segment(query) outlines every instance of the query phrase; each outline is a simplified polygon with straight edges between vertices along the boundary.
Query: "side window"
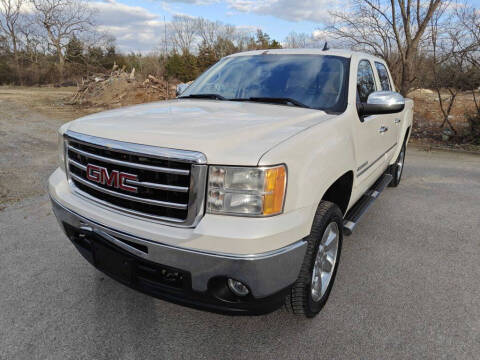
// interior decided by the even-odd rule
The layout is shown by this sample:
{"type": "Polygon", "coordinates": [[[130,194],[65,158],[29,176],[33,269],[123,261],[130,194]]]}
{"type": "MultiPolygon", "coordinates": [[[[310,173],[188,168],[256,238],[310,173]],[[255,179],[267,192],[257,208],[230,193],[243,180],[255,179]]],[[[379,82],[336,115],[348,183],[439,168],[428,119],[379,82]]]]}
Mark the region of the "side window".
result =
{"type": "Polygon", "coordinates": [[[384,64],[377,62],[375,62],[375,66],[377,70],[380,81],[382,90],[387,91],[391,91],[392,89],[389,77],[388,72],[384,64]]]}
{"type": "Polygon", "coordinates": [[[361,60],[358,66],[357,79],[357,87],[358,97],[361,102],[366,102],[370,93],[376,91],[375,80],[373,70],[369,61],[367,60],[361,60]]]}

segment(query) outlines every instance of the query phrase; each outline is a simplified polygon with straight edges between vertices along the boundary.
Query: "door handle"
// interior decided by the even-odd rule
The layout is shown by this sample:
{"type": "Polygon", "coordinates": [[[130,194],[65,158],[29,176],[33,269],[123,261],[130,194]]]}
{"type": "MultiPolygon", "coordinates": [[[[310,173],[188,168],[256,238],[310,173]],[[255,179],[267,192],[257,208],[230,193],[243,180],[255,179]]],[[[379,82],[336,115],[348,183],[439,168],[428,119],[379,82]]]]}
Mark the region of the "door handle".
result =
{"type": "Polygon", "coordinates": [[[388,131],[388,127],[384,126],[381,126],[379,130],[378,130],[380,134],[384,133],[388,131]]]}
{"type": "Polygon", "coordinates": [[[400,124],[401,120],[402,119],[396,118],[394,121],[396,125],[397,123],[397,125],[400,124]]]}

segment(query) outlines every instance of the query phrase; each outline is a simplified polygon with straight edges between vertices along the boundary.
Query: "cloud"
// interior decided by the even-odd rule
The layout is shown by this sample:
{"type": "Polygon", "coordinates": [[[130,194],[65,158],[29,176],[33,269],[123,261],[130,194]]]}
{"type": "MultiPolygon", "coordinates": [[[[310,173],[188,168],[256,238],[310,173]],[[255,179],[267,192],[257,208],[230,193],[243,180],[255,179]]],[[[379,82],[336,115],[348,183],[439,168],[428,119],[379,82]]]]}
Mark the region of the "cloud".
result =
{"type": "Polygon", "coordinates": [[[155,14],[142,7],[123,4],[113,0],[107,0],[105,1],[91,2],[90,4],[95,10],[96,16],[97,30],[108,33],[116,38],[117,47],[120,51],[127,52],[131,51],[146,52],[150,51],[159,44],[164,35],[164,22],[155,14]]]}
{"type": "Polygon", "coordinates": [[[207,5],[209,4],[221,2],[221,0],[163,0],[163,2],[169,3],[167,2],[174,3],[181,3],[199,5],[207,5]]]}
{"type": "Polygon", "coordinates": [[[337,1],[325,0],[304,0],[300,1],[284,0],[227,0],[230,7],[238,11],[260,14],[261,15],[269,15],[290,21],[301,21],[324,22],[330,19],[329,12],[333,7],[337,5],[337,1]]]}
{"type": "MultiPolygon", "coordinates": [[[[214,3],[224,3],[231,9],[240,12],[253,13],[261,15],[268,15],[290,21],[309,21],[318,23],[322,23],[330,20],[329,11],[338,6],[345,6],[346,1],[334,0],[163,0],[162,4],[171,3],[179,3],[201,5],[210,5],[214,3]]],[[[227,15],[232,15],[230,11],[227,15]]]]}

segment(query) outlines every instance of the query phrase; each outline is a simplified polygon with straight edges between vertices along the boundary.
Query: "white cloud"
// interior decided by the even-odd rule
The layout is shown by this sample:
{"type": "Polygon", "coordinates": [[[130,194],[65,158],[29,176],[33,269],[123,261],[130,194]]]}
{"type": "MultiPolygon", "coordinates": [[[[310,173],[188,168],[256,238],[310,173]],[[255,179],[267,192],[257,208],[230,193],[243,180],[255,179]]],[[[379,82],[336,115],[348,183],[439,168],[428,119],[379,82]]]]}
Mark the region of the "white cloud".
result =
{"type": "Polygon", "coordinates": [[[96,10],[96,29],[114,36],[119,50],[125,52],[133,51],[138,52],[149,52],[159,44],[164,35],[164,22],[155,14],[142,7],[125,5],[114,0],[106,0],[102,2],[93,2],[89,4],[96,10]]]}
{"type": "MultiPolygon", "coordinates": [[[[209,5],[213,3],[223,3],[227,4],[229,8],[240,12],[253,13],[263,15],[269,15],[290,21],[300,21],[325,22],[330,20],[329,11],[338,6],[344,6],[349,1],[331,0],[163,0],[162,3],[166,5],[168,3],[182,3],[200,5],[209,5]]],[[[227,16],[232,13],[230,11],[227,16]]]]}
{"type": "Polygon", "coordinates": [[[289,21],[301,21],[324,22],[330,20],[329,11],[339,2],[330,0],[303,0],[297,1],[293,0],[227,0],[231,8],[240,11],[274,16],[289,21]]]}
{"type": "Polygon", "coordinates": [[[207,5],[209,4],[221,2],[221,0],[163,0],[163,2],[178,3],[182,3],[200,5],[207,5]]]}

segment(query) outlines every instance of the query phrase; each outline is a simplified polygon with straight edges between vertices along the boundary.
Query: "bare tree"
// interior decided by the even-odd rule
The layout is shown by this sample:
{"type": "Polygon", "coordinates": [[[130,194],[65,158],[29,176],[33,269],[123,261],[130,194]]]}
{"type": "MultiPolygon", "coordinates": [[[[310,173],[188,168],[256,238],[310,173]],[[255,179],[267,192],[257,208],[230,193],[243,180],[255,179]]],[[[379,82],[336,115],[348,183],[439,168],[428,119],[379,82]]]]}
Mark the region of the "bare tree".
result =
{"type": "Polygon", "coordinates": [[[308,43],[311,38],[312,37],[307,34],[303,33],[298,33],[294,31],[291,31],[285,39],[285,46],[288,48],[306,48],[308,43]]]}
{"type": "Polygon", "coordinates": [[[213,22],[203,18],[198,18],[195,20],[196,24],[196,31],[202,40],[202,43],[206,46],[212,48],[214,47],[216,42],[222,31],[223,24],[219,22],[213,22]]]}
{"type": "Polygon", "coordinates": [[[459,18],[459,28],[455,35],[456,40],[458,43],[462,42],[468,45],[464,46],[468,53],[467,55],[468,61],[480,71],[480,52],[479,48],[480,40],[480,9],[474,7],[466,6],[466,4],[462,4],[462,6],[458,6],[455,10],[455,15],[458,20],[459,18]]]}
{"type": "Polygon", "coordinates": [[[464,54],[467,60],[472,66],[472,72],[468,78],[470,85],[470,89],[475,108],[473,113],[466,114],[466,118],[470,125],[470,137],[472,142],[476,144],[480,144],[480,101],[477,96],[476,91],[480,90],[480,9],[466,6],[456,7],[456,15],[459,20],[460,18],[461,30],[455,33],[456,42],[463,42],[466,46],[463,47],[468,51],[464,51],[464,54]]]}
{"type": "Polygon", "coordinates": [[[436,14],[432,17],[429,32],[431,43],[432,56],[431,59],[431,69],[433,76],[433,87],[436,91],[441,111],[443,115],[442,129],[446,124],[457,135],[457,131],[450,120],[450,115],[458,95],[463,91],[468,90],[473,92],[475,104],[476,102],[474,88],[479,85],[475,83],[475,77],[472,71],[472,63],[469,59],[477,59],[480,48],[480,38],[471,33],[465,23],[471,20],[471,14],[476,14],[476,10],[469,8],[464,4],[461,11],[446,12],[448,7],[442,6],[436,14]]]}
{"type": "Polygon", "coordinates": [[[399,80],[401,93],[406,95],[410,89],[415,78],[415,60],[417,56],[419,47],[429,23],[441,4],[443,0],[392,0],[388,1],[380,0],[354,0],[352,8],[346,11],[340,11],[332,12],[335,21],[328,29],[332,36],[338,39],[342,39],[354,47],[360,47],[386,59],[390,67],[398,62],[401,75],[399,80]]]}
{"type": "Polygon", "coordinates": [[[22,39],[24,55],[25,59],[32,63],[38,63],[39,55],[41,54],[45,54],[47,47],[45,43],[45,37],[43,33],[43,28],[37,24],[33,15],[29,14],[24,16],[22,20],[22,24],[19,28],[19,35],[22,39]]]}
{"type": "Polygon", "coordinates": [[[58,66],[61,78],[63,76],[65,61],[65,56],[64,51],[69,41],[72,37],[92,30],[93,22],[93,9],[85,2],[81,0],[31,0],[36,10],[36,20],[45,30],[50,44],[54,47],[56,55],[58,59],[58,66]]]}
{"type": "Polygon", "coordinates": [[[0,29],[10,41],[14,58],[16,69],[17,75],[17,79],[20,75],[19,52],[19,39],[18,37],[21,14],[21,11],[24,4],[24,0],[0,0],[0,29]]]}
{"type": "Polygon", "coordinates": [[[182,54],[187,54],[191,52],[195,39],[197,32],[197,20],[191,17],[182,15],[175,15],[172,20],[171,23],[173,42],[176,48],[181,50],[182,54]]]}

